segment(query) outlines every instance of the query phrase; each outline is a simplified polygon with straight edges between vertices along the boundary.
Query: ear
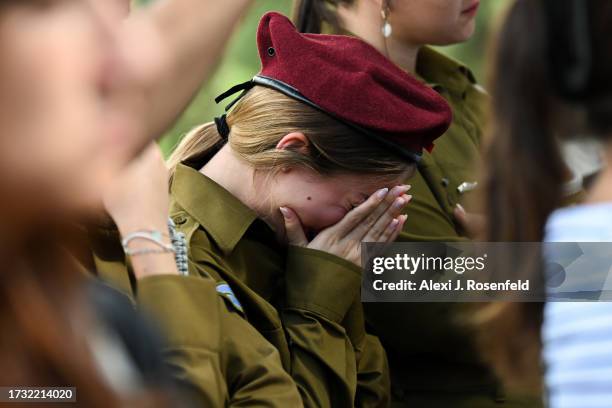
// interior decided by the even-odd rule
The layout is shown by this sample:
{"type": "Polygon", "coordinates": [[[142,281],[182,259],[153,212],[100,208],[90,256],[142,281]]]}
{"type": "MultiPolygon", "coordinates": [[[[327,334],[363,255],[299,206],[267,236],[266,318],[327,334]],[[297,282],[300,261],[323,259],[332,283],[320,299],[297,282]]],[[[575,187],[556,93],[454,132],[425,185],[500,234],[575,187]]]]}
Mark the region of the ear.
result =
{"type": "Polygon", "coordinates": [[[299,132],[292,132],[282,137],[278,143],[275,149],[282,150],[295,150],[305,154],[308,152],[309,141],[307,137],[303,133],[299,132]]]}

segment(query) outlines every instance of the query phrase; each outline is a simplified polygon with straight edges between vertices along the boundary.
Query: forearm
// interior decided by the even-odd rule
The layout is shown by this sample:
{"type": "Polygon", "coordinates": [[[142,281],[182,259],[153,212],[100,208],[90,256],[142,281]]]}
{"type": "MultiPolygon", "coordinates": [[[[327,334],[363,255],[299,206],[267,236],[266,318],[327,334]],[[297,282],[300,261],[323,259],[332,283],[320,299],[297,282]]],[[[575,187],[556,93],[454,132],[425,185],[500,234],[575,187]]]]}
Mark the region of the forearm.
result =
{"type": "MultiPolygon", "coordinates": [[[[141,239],[137,238],[130,240],[127,244],[127,249],[133,254],[130,258],[135,277],[139,280],[150,276],[163,275],[179,275],[174,252],[168,250],[164,250],[159,244],[147,239],[141,239]]],[[[147,211],[143,210],[137,214],[129,217],[123,216],[119,219],[115,219],[121,238],[124,239],[133,233],[141,231],[156,231],[161,233],[161,243],[169,247],[171,244],[168,228],[166,212],[161,211],[157,214],[147,216],[147,211]]]]}
{"type": "Polygon", "coordinates": [[[141,24],[143,19],[151,25],[159,40],[165,53],[163,68],[143,84],[143,100],[145,105],[142,118],[146,125],[147,135],[158,137],[172,124],[193,98],[205,80],[211,75],[221,56],[225,45],[241,15],[253,0],[230,0],[222,2],[218,0],[159,0],[149,8],[136,12],[128,19],[127,24],[141,24]]]}
{"type": "Polygon", "coordinates": [[[283,325],[287,333],[291,357],[290,372],[298,387],[306,407],[353,407],[356,395],[358,359],[356,345],[363,340],[365,333],[361,324],[354,324],[358,315],[350,312],[358,297],[360,282],[360,271],[354,264],[324,252],[304,248],[290,247],[287,259],[287,269],[285,277],[286,294],[282,316],[283,325]]]}
{"type": "Polygon", "coordinates": [[[163,254],[149,254],[132,257],[131,261],[136,279],[142,279],[146,277],[160,275],[179,275],[175,259],[173,253],[165,253],[163,254]]]}
{"type": "Polygon", "coordinates": [[[299,309],[286,309],[282,310],[283,325],[289,339],[290,365],[289,372],[297,386],[305,407],[329,408],[336,407],[352,407],[356,396],[357,380],[356,358],[353,347],[342,327],[338,323],[327,320],[318,314],[299,309]]]}

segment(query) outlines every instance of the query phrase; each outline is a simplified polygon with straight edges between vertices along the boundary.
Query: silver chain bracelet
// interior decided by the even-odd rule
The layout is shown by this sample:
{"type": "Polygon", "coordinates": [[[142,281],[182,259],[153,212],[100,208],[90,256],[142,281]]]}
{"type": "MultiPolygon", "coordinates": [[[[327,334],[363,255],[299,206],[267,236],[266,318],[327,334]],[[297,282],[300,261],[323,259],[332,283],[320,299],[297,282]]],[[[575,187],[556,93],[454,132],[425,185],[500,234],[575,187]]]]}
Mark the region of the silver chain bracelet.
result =
{"type": "Polygon", "coordinates": [[[171,242],[169,245],[163,242],[164,234],[156,230],[147,230],[137,231],[129,234],[122,240],[122,244],[125,254],[129,256],[134,256],[150,254],[155,254],[174,253],[175,260],[179,274],[186,276],[188,275],[188,260],[186,239],[184,233],[177,231],[174,223],[170,217],[168,223],[169,238],[171,242]],[[129,243],[136,239],[143,239],[155,244],[160,248],[149,248],[131,249],[128,247],[129,243]]]}
{"type": "Polygon", "coordinates": [[[173,245],[164,243],[163,240],[164,235],[162,232],[155,230],[142,230],[140,231],[136,231],[129,234],[122,240],[122,244],[124,251],[127,255],[132,256],[155,253],[166,253],[175,252],[173,245]],[[153,243],[160,248],[150,248],[130,249],[128,244],[132,241],[138,239],[142,239],[153,243]]]}

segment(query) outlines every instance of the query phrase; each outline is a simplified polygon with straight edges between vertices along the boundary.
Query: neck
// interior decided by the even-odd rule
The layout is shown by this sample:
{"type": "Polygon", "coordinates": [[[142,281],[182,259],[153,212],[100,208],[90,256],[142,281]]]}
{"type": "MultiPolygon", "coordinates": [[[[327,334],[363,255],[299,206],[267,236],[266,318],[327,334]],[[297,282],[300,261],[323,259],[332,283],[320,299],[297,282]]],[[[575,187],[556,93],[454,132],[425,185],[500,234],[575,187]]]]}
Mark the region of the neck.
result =
{"type": "Polygon", "coordinates": [[[353,34],[367,42],[392,61],[406,71],[413,74],[416,72],[416,64],[418,53],[421,47],[419,44],[410,44],[404,41],[399,41],[392,36],[388,38],[384,38],[382,31],[383,22],[380,16],[380,9],[375,2],[367,1],[358,1],[353,6],[348,6],[341,4],[338,8],[338,17],[343,28],[353,34]]]}
{"type": "Polygon", "coordinates": [[[395,40],[392,36],[387,41],[388,57],[396,64],[406,71],[412,74],[416,74],[416,66],[418,54],[421,47],[420,45],[415,45],[395,40]]]}
{"type": "Polygon", "coordinates": [[[284,225],[279,213],[272,204],[268,185],[270,184],[261,180],[261,175],[256,173],[254,169],[238,157],[227,142],[224,147],[199,171],[224,188],[257,214],[262,219],[275,231],[283,231],[284,225]]]}
{"type": "Polygon", "coordinates": [[[591,203],[612,202],[612,142],[609,142],[604,152],[605,159],[606,163],[604,168],[601,173],[597,178],[586,200],[587,203],[591,203]]]}

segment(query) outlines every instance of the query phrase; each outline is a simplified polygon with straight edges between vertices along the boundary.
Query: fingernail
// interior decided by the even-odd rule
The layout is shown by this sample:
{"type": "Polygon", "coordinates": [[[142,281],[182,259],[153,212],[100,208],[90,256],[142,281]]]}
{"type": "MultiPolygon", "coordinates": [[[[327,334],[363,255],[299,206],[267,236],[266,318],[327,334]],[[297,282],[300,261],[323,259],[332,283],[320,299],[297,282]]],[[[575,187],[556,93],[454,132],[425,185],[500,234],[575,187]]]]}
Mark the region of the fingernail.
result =
{"type": "Polygon", "coordinates": [[[385,188],[378,190],[376,193],[377,198],[382,199],[386,196],[389,190],[388,188],[385,188]]]}
{"type": "Polygon", "coordinates": [[[406,195],[405,200],[406,198],[406,202],[410,202],[412,200],[413,196],[411,195],[406,195]]]}
{"type": "Polygon", "coordinates": [[[282,214],[284,218],[290,218],[290,213],[286,207],[279,207],[279,209],[282,214]]]}
{"type": "Polygon", "coordinates": [[[393,206],[395,207],[393,208],[399,209],[403,207],[405,203],[404,204],[404,199],[400,197],[401,198],[397,198],[393,206]]]}
{"type": "Polygon", "coordinates": [[[456,206],[462,213],[466,213],[466,212],[462,205],[458,203],[457,202],[456,206]]]}
{"type": "Polygon", "coordinates": [[[390,223],[388,228],[391,230],[395,229],[399,223],[399,220],[396,218],[394,218],[390,223]]]}
{"type": "Polygon", "coordinates": [[[404,187],[406,188],[406,192],[407,191],[411,189],[411,185],[404,185],[404,187]]]}
{"type": "Polygon", "coordinates": [[[400,196],[402,195],[410,189],[410,186],[408,185],[401,185],[394,187],[393,192],[394,195],[399,197],[400,196]]]}

